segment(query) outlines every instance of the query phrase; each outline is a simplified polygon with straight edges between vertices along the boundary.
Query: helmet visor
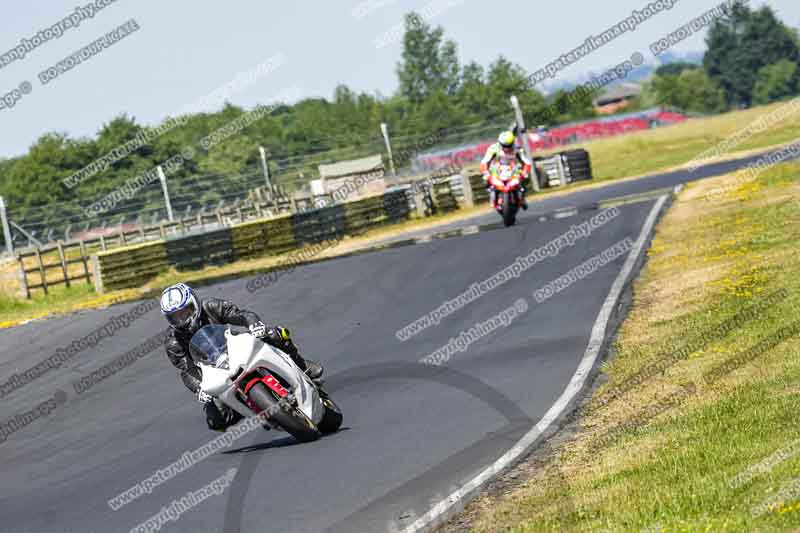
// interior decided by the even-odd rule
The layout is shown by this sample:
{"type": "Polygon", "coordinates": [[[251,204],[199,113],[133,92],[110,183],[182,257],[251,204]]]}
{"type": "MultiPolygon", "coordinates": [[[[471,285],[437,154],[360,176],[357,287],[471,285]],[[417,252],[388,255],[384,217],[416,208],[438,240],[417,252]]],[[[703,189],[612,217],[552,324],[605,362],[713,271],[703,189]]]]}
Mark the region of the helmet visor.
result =
{"type": "Polygon", "coordinates": [[[166,318],[170,324],[176,327],[184,327],[189,324],[196,311],[196,307],[194,301],[190,301],[186,306],[173,312],[167,314],[166,318]]]}

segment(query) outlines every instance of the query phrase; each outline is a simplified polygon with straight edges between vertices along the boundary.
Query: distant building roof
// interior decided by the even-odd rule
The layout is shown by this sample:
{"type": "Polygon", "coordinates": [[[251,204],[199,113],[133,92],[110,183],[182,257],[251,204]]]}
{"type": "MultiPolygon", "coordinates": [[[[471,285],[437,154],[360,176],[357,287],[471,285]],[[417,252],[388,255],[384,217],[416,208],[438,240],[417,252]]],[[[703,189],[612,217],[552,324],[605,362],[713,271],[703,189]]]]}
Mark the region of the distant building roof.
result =
{"type": "Polygon", "coordinates": [[[364,174],[384,170],[384,167],[381,154],[375,155],[359,159],[345,161],[333,164],[319,165],[319,169],[320,177],[327,179],[364,174]]]}
{"type": "Polygon", "coordinates": [[[636,97],[640,95],[642,91],[642,87],[640,85],[631,83],[623,83],[607,89],[593,101],[595,106],[601,106],[620,101],[636,97]]]}

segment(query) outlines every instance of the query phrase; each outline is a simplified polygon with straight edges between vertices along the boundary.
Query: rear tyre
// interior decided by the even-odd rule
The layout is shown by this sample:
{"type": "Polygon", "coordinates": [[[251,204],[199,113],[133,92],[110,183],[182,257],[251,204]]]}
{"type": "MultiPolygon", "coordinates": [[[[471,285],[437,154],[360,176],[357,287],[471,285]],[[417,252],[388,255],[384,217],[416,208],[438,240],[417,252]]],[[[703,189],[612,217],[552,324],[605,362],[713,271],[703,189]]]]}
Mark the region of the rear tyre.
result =
{"type": "Polygon", "coordinates": [[[502,208],[503,210],[502,214],[505,227],[509,227],[514,225],[516,220],[516,214],[518,206],[515,196],[507,192],[503,192],[503,204],[502,208]]]}
{"type": "Polygon", "coordinates": [[[317,440],[321,437],[321,432],[305,414],[296,407],[292,405],[285,399],[277,399],[267,388],[263,383],[258,383],[250,389],[248,396],[262,411],[266,410],[272,414],[267,418],[270,425],[280,427],[301,442],[311,442],[317,440]]]}

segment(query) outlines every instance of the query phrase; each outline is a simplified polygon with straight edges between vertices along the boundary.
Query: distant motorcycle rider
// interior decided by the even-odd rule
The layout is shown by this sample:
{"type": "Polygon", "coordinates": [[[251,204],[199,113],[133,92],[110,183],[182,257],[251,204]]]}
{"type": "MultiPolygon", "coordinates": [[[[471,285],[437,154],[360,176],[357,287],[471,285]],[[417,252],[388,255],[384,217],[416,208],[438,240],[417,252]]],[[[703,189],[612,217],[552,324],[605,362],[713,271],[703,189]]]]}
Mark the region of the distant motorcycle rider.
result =
{"type": "Polygon", "coordinates": [[[302,358],[289,333],[286,328],[278,326],[268,328],[254,312],[240,309],[232,303],[223,299],[209,298],[201,301],[190,287],[181,282],[167,287],[162,293],[160,302],[162,315],[166,318],[171,327],[166,342],[166,352],[171,363],[180,370],[180,376],[187,388],[197,395],[197,400],[203,403],[207,422],[210,429],[217,431],[223,431],[243,418],[239,413],[223,404],[217,404],[212,397],[200,390],[201,370],[190,356],[189,347],[191,338],[201,327],[211,324],[228,324],[248,328],[252,334],[289,355],[298,366],[302,370],[312,379],[318,379],[323,373],[322,364],[302,358]]]}
{"type": "MultiPolygon", "coordinates": [[[[516,136],[513,131],[503,131],[498,138],[498,142],[493,144],[488,148],[480,165],[480,170],[487,185],[490,189],[490,202],[494,204],[494,190],[490,184],[490,166],[495,159],[502,161],[514,158],[523,168],[522,175],[522,181],[531,176],[532,168],[532,162],[524,155],[522,151],[515,146],[516,136]]],[[[524,197],[525,193],[525,189],[520,187],[523,209],[527,210],[527,202],[524,197]]]]}

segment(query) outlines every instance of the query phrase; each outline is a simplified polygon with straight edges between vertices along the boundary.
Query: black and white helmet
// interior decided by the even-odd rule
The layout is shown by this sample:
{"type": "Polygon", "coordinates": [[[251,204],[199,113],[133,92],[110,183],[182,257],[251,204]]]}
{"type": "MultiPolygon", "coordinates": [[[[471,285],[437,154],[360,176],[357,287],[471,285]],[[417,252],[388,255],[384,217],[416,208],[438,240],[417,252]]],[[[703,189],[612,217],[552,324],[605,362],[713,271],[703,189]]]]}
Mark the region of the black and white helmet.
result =
{"type": "Polygon", "coordinates": [[[167,287],[162,293],[160,303],[162,314],[173,327],[193,332],[199,329],[201,313],[201,303],[190,287],[182,283],[178,283],[167,287]]]}

